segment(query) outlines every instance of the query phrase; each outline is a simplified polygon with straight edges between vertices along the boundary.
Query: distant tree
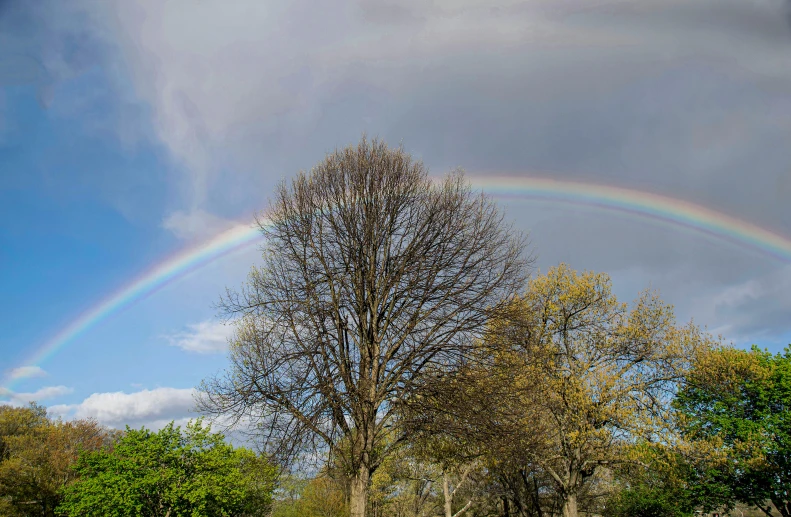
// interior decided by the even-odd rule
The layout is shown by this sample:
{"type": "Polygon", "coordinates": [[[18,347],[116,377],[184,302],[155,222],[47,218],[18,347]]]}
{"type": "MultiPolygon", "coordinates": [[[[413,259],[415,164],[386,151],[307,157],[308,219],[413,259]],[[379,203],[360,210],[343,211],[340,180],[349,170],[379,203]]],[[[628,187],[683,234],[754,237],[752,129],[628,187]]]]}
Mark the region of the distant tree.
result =
{"type": "Polygon", "coordinates": [[[523,420],[529,393],[519,387],[511,364],[504,366],[501,353],[480,342],[474,352],[467,357],[465,363],[452,371],[435,371],[425,377],[419,389],[400,403],[399,426],[409,429],[411,455],[422,464],[431,466],[436,473],[431,481],[436,484],[440,506],[446,515],[463,510],[471,515],[476,511],[501,505],[503,515],[510,515],[511,508],[521,516],[534,515],[536,509],[540,517],[541,507],[535,496],[537,489],[534,471],[523,451],[529,450],[534,453],[541,434],[536,425],[526,431],[523,420]],[[446,480],[450,486],[455,476],[459,482],[455,486],[445,489],[446,480]]]}
{"type": "Polygon", "coordinates": [[[473,193],[461,174],[454,173],[437,182],[431,180],[425,167],[400,149],[389,149],[383,142],[362,140],[360,144],[333,153],[309,173],[301,173],[289,184],[282,184],[259,226],[267,241],[262,267],[253,269],[242,292],[229,292],[222,305],[228,316],[241,315],[230,350],[231,367],[226,375],[204,382],[202,408],[209,413],[249,419],[266,432],[266,448],[287,463],[297,457],[326,457],[315,452],[324,448],[332,459],[343,466],[351,480],[350,512],[353,517],[365,517],[370,477],[389,454],[404,443],[405,435],[392,438],[396,401],[412,391],[425,372],[458,363],[481,335],[487,322],[522,288],[527,264],[523,239],[504,224],[501,212],[489,198],[473,193]],[[336,447],[344,438],[351,446],[336,447]]]}
{"type": "Polygon", "coordinates": [[[651,487],[639,484],[624,489],[609,500],[604,513],[609,517],[689,517],[693,516],[693,511],[685,507],[685,499],[679,499],[677,493],[662,486],[651,487]]]}
{"type": "MultiPolygon", "coordinates": [[[[709,346],[710,338],[692,325],[676,327],[672,309],[651,292],[644,292],[631,307],[615,299],[608,275],[587,272],[579,274],[563,264],[531,280],[523,297],[512,302],[508,318],[490,320],[481,358],[453,376],[453,383],[438,384],[436,408],[456,413],[465,437],[485,443],[492,462],[520,461],[525,475],[536,481],[549,478],[560,501],[563,517],[577,517],[580,498],[584,496],[594,505],[601,491],[590,483],[607,487],[599,469],[636,461],[630,444],[640,440],[661,440],[667,427],[671,400],[697,349],[709,346]],[[502,395],[481,397],[480,393],[502,395]]],[[[541,513],[540,502],[531,506],[541,513]]]]}
{"type": "Polygon", "coordinates": [[[306,478],[283,472],[278,478],[277,487],[273,494],[271,517],[301,517],[299,506],[303,491],[310,480],[306,478]]]}
{"type": "Polygon", "coordinates": [[[634,457],[639,458],[641,463],[622,464],[613,468],[615,489],[608,495],[603,513],[608,517],[691,517],[697,509],[708,512],[724,508],[715,494],[702,492],[690,475],[697,468],[695,455],[688,455],[691,449],[663,444],[643,442],[633,446],[634,457]]]}
{"type": "Polygon", "coordinates": [[[11,451],[11,446],[10,441],[14,437],[29,434],[44,427],[49,423],[46,408],[35,403],[31,403],[28,407],[21,408],[5,405],[0,405],[0,461],[8,459],[11,451]]]}
{"type": "Polygon", "coordinates": [[[303,491],[300,501],[300,511],[299,515],[305,517],[342,517],[348,514],[349,511],[346,493],[342,484],[337,481],[325,475],[320,475],[309,481],[303,491]]]}
{"type": "Polygon", "coordinates": [[[533,462],[551,477],[562,502],[562,512],[565,517],[576,517],[578,496],[600,467],[608,467],[633,461],[628,444],[640,439],[655,441],[661,438],[666,427],[672,397],[697,351],[710,346],[710,338],[693,325],[676,326],[672,309],[651,292],[643,292],[631,307],[618,301],[611,291],[611,283],[608,275],[589,272],[580,274],[563,264],[530,281],[524,297],[514,303],[515,315],[502,324],[494,322],[489,338],[496,349],[502,350],[505,361],[515,367],[515,382],[527,395],[523,422],[527,433],[539,429],[544,443],[531,445],[533,462]]]}
{"type": "Polygon", "coordinates": [[[738,501],[761,508],[768,516],[772,513],[766,501],[770,501],[783,517],[791,517],[791,347],[776,355],[754,348],[750,351],[727,348],[717,349],[703,356],[690,373],[685,386],[674,403],[682,415],[681,422],[682,431],[687,439],[707,443],[720,458],[713,466],[696,470],[693,482],[710,492],[717,493],[726,502],[738,501]]]}
{"type": "MultiPolygon", "coordinates": [[[[475,476],[482,470],[481,453],[481,448],[474,443],[459,436],[453,436],[448,433],[434,433],[432,427],[425,427],[426,432],[414,434],[410,448],[410,452],[414,460],[432,468],[436,472],[433,481],[441,499],[441,504],[444,517],[459,517],[465,514],[477,501],[472,497],[467,489],[474,481],[475,476]],[[464,495],[469,496],[463,500],[464,495]]],[[[436,414],[426,417],[438,419],[436,414]]]]}
{"type": "Polygon", "coordinates": [[[128,429],[113,447],[82,454],[74,468],[80,479],[65,488],[63,502],[58,509],[64,515],[74,517],[107,517],[111,516],[170,517],[215,516],[234,517],[264,515],[268,512],[276,477],[276,469],[248,449],[236,448],[225,442],[223,434],[213,433],[199,421],[188,424],[185,433],[171,423],[157,433],[144,429],[128,429]]]}
{"type": "Polygon", "coordinates": [[[24,409],[0,405],[0,514],[8,517],[21,516],[36,516],[49,517],[55,515],[55,509],[62,499],[61,490],[78,476],[72,468],[81,452],[99,449],[106,441],[109,434],[93,421],[80,420],[69,422],[48,419],[45,407],[32,404],[24,409]]]}

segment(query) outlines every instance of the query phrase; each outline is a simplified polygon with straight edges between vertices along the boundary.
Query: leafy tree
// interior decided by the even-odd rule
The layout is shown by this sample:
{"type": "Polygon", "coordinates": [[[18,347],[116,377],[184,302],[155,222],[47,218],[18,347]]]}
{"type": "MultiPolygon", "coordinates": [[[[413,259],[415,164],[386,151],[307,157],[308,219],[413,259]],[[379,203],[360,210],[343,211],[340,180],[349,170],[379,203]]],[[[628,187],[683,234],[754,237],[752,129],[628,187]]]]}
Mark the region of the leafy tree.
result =
{"type": "Polygon", "coordinates": [[[81,455],[75,468],[80,478],[65,489],[63,502],[57,510],[72,517],[128,516],[154,517],[263,515],[268,511],[277,470],[248,449],[233,447],[225,442],[222,433],[213,433],[199,421],[189,423],[184,433],[172,423],[156,433],[146,429],[128,429],[113,447],[81,455]]]}
{"type": "Polygon", "coordinates": [[[380,467],[372,477],[370,505],[370,514],[375,517],[383,516],[390,517],[411,517],[427,515],[433,515],[435,509],[440,507],[441,503],[437,497],[436,484],[441,474],[437,466],[414,454],[414,448],[411,443],[399,450],[398,455],[392,455],[385,459],[380,467]]]}
{"type": "Polygon", "coordinates": [[[47,517],[55,515],[55,509],[61,500],[61,489],[77,477],[72,468],[81,452],[99,449],[106,441],[108,434],[93,421],[80,420],[72,422],[52,421],[47,416],[45,408],[32,404],[26,408],[16,408],[0,405],[0,510],[0,514],[8,516],[38,516],[47,517]]]}
{"type": "Polygon", "coordinates": [[[576,517],[579,498],[584,495],[594,502],[591,482],[607,486],[598,476],[599,469],[636,461],[629,445],[641,438],[654,441],[661,439],[667,420],[671,399],[697,350],[709,346],[709,338],[692,325],[677,328],[671,307],[649,292],[643,293],[631,307],[615,299],[608,275],[589,272],[579,274],[563,264],[531,280],[524,296],[512,303],[509,318],[491,320],[480,365],[456,376],[462,386],[467,376],[485,393],[508,393],[487,401],[467,396],[478,389],[454,389],[443,407],[464,409],[459,419],[471,428],[470,434],[494,442],[490,447],[493,461],[511,455],[552,480],[564,517],[576,517]]]}
{"type": "Polygon", "coordinates": [[[605,515],[609,517],[691,517],[694,513],[685,507],[684,500],[678,498],[678,494],[671,490],[667,490],[663,487],[650,487],[643,485],[639,485],[625,489],[620,492],[607,503],[605,515]]]}
{"type": "Polygon", "coordinates": [[[719,493],[724,500],[739,501],[761,508],[767,515],[772,515],[765,501],[770,500],[783,517],[791,517],[791,346],[782,353],[774,355],[754,347],[751,351],[721,348],[704,355],[689,374],[684,388],[674,402],[682,416],[680,423],[685,436],[690,440],[708,444],[713,450],[712,458],[719,459],[713,466],[697,471],[697,483],[712,492],[719,493]]]}
{"type": "Polygon", "coordinates": [[[340,462],[351,480],[350,512],[353,517],[365,517],[370,477],[389,454],[405,442],[406,434],[390,440],[396,402],[414,389],[426,371],[458,363],[482,333],[486,323],[523,285],[526,266],[523,239],[504,224],[501,212],[489,198],[473,193],[461,174],[452,174],[435,183],[424,166],[399,149],[363,139],[360,144],[332,153],[313,170],[278,188],[275,201],[258,224],[267,241],[262,267],[252,270],[246,288],[225,298],[224,308],[229,316],[240,315],[230,353],[231,366],[226,376],[205,382],[202,409],[210,413],[249,418],[266,431],[266,448],[287,463],[297,457],[325,457],[323,450],[340,462]],[[345,438],[351,446],[337,447],[345,438]]]}
{"type": "Polygon", "coordinates": [[[476,476],[482,469],[482,463],[479,458],[481,449],[473,442],[451,436],[447,433],[431,433],[431,428],[427,427],[428,433],[416,434],[410,445],[409,450],[415,460],[427,466],[431,466],[436,473],[433,481],[441,492],[441,503],[444,517],[457,517],[465,514],[477,501],[469,497],[465,500],[459,500],[462,495],[470,495],[467,489],[473,482],[476,476]]]}
{"type": "Polygon", "coordinates": [[[270,517],[300,517],[300,510],[299,506],[303,491],[310,480],[297,476],[291,475],[287,473],[282,473],[278,480],[277,487],[273,493],[272,508],[270,517]]]}
{"type": "Polygon", "coordinates": [[[690,474],[695,470],[695,457],[684,455],[691,450],[662,444],[642,442],[633,447],[634,457],[639,458],[640,462],[620,465],[614,469],[615,483],[619,489],[610,494],[605,505],[604,514],[608,517],[661,517],[691,517],[698,508],[708,511],[723,507],[718,499],[698,489],[697,484],[691,480],[690,474]]]}
{"type": "Polygon", "coordinates": [[[49,423],[46,408],[32,402],[27,408],[20,408],[4,405],[0,405],[0,460],[6,460],[10,455],[10,445],[9,440],[13,437],[31,433],[45,426],[49,423]]]}
{"type": "Polygon", "coordinates": [[[342,517],[349,513],[346,494],[342,485],[328,476],[318,476],[310,481],[305,487],[300,502],[301,516],[308,517],[342,517]]]}
{"type": "Polygon", "coordinates": [[[277,497],[274,503],[271,517],[342,517],[348,514],[348,490],[343,483],[330,477],[326,473],[322,473],[310,479],[287,477],[280,484],[277,497]]]}

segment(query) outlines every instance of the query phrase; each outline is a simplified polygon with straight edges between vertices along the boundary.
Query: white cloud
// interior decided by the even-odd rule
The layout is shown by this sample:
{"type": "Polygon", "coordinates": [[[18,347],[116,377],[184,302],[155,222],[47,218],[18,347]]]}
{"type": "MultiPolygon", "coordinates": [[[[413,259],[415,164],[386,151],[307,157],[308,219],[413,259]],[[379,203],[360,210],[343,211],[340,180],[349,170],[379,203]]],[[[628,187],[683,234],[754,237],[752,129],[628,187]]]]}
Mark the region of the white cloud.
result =
{"type": "Polygon", "coordinates": [[[33,392],[15,392],[5,388],[0,388],[0,398],[5,398],[12,405],[23,405],[32,402],[39,402],[69,394],[73,392],[72,388],[60,385],[61,386],[49,386],[41,388],[33,392]]]}
{"type": "Polygon", "coordinates": [[[127,424],[133,427],[143,425],[154,428],[159,427],[172,420],[183,422],[198,415],[193,413],[195,390],[191,388],[185,389],[162,387],[151,390],[147,389],[132,393],[117,392],[101,393],[94,393],[78,404],[63,404],[49,407],[50,412],[68,419],[94,418],[101,424],[120,428],[127,424]]]}
{"type": "Polygon", "coordinates": [[[225,230],[238,223],[224,219],[200,209],[196,209],[188,212],[182,211],[176,211],[165,217],[162,223],[162,227],[171,232],[180,239],[187,240],[194,240],[213,236],[225,230]]]}
{"type": "Polygon", "coordinates": [[[227,351],[228,339],[233,335],[233,326],[224,324],[221,322],[213,320],[207,320],[194,324],[188,325],[189,330],[166,336],[172,346],[175,346],[189,352],[206,354],[213,353],[221,353],[227,351]]]}
{"type": "Polygon", "coordinates": [[[8,376],[9,379],[18,379],[36,377],[42,377],[47,375],[47,372],[38,366],[22,366],[13,369],[9,371],[8,376]]]}

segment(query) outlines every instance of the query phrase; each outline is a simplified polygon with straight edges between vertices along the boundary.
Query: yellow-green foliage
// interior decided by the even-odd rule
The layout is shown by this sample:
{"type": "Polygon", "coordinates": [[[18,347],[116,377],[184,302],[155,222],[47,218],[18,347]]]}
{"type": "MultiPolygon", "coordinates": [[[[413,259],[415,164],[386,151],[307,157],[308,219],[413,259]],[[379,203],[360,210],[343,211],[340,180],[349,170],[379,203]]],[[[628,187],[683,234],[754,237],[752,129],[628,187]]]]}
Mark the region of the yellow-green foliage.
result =
{"type": "Polygon", "coordinates": [[[275,502],[271,517],[345,517],[349,513],[347,498],[343,485],[337,481],[325,475],[321,475],[308,480],[289,480],[290,494],[284,494],[275,502]]]}
{"type": "Polygon", "coordinates": [[[642,437],[656,440],[662,436],[674,388],[699,352],[712,346],[713,340],[692,324],[680,327],[676,325],[672,307],[662,302],[656,294],[649,291],[642,292],[631,306],[618,301],[612,292],[610,279],[606,274],[587,272],[579,273],[562,264],[530,281],[526,294],[513,303],[511,317],[491,323],[488,342],[495,352],[498,364],[510,373],[513,397],[505,402],[507,414],[521,414],[522,435],[531,438],[522,452],[552,476],[560,493],[571,499],[597,468],[635,460],[629,445],[642,437]]]}
{"type": "Polygon", "coordinates": [[[77,474],[72,468],[82,450],[97,450],[109,436],[95,422],[82,420],[67,422],[48,419],[45,408],[35,405],[23,409],[0,405],[0,515],[5,516],[51,515],[61,500],[61,490],[77,478],[77,474]]]}

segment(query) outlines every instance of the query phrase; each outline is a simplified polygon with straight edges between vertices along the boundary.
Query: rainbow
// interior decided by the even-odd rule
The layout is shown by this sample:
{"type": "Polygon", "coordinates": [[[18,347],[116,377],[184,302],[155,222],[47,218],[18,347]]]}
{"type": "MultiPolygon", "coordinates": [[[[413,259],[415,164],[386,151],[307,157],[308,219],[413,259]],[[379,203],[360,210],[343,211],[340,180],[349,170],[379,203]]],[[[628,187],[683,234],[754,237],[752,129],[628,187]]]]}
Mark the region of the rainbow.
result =
{"type": "MultiPolygon", "coordinates": [[[[791,239],[753,224],[687,201],[646,192],[613,186],[536,177],[498,176],[473,176],[468,178],[474,188],[481,189],[497,198],[525,200],[547,200],[563,203],[592,206],[616,212],[632,214],[685,228],[746,247],[786,262],[791,262],[791,239]]],[[[67,344],[105,319],[192,271],[234,251],[263,241],[257,226],[238,225],[201,244],[182,251],[153,266],[130,282],[86,311],[40,346],[21,365],[29,368],[38,366],[67,344]]],[[[0,387],[10,391],[11,384],[22,376],[6,372],[0,387]]]]}
{"type": "MultiPolygon", "coordinates": [[[[261,234],[257,226],[246,224],[238,224],[220,233],[209,240],[181,251],[154,265],[131,281],[90,308],[40,346],[22,364],[26,366],[39,366],[64,346],[102,321],[137,301],[141,300],[167,285],[193,271],[221,257],[263,241],[261,234]]],[[[11,390],[13,382],[24,377],[8,371],[0,384],[0,394],[4,390],[11,390]]]]}

